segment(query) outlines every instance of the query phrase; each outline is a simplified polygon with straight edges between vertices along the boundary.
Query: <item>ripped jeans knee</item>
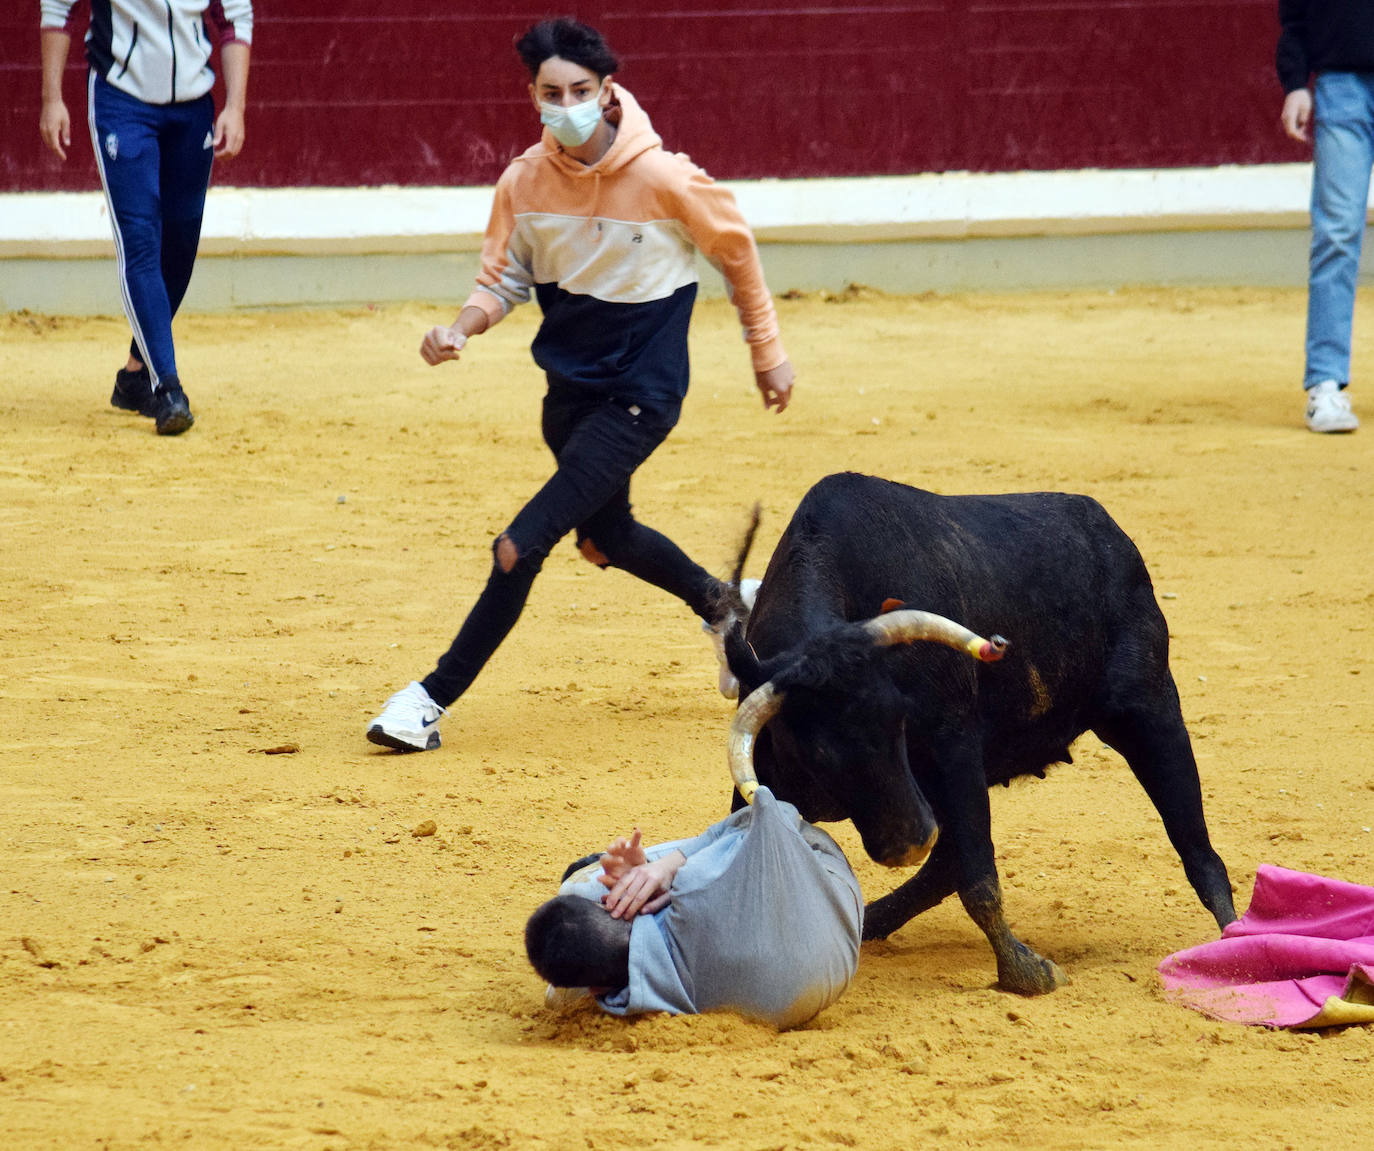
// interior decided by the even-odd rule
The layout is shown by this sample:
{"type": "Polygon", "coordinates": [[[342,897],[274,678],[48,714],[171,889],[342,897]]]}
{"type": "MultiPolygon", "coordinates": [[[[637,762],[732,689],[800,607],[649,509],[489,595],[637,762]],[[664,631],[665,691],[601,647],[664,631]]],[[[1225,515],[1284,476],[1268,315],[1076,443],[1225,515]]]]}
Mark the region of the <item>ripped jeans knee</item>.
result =
{"type": "Polygon", "coordinates": [[[583,558],[603,570],[609,567],[611,562],[594,541],[589,536],[579,540],[578,549],[583,558]]]}
{"type": "Polygon", "coordinates": [[[518,549],[509,536],[503,533],[494,543],[493,548],[495,559],[502,571],[508,574],[513,570],[519,559],[518,549]]]}
{"type": "Polygon", "coordinates": [[[507,575],[514,573],[533,575],[538,573],[542,566],[544,556],[536,551],[524,555],[507,532],[503,532],[493,543],[492,547],[495,565],[500,572],[507,575]]]}

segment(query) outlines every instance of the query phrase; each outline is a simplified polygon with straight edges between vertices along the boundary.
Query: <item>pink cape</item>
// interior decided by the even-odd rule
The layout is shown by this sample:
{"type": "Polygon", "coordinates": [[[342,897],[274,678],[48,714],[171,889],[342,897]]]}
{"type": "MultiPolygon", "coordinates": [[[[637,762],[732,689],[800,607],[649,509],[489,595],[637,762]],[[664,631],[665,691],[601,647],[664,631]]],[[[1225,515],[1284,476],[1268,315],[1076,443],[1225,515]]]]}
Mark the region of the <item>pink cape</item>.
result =
{"type": "Polygon", "coordinates": [[[1157,967],[1170,1000],[1221,1020],[1278,1027],[1321,1027],[1374,1021],[1374,888],[1262,864],[1258,869],[1252,901],[1246,914],[1223,931],[1221,939],[1170,955],[1157,967]]]}

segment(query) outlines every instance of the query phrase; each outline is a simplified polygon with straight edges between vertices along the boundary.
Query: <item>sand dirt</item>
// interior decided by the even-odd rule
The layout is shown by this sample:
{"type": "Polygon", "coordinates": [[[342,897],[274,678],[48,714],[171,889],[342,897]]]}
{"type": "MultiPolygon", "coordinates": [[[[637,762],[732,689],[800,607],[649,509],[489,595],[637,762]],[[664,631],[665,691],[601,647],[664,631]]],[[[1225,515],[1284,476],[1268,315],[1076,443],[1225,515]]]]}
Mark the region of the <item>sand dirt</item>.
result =
{"type": "MultiPolygon", "coordinates": [[[[370,746],[362,729],[389,693],[430,669],[487,574],[490,542],[549,469],[536,429],[540,382],[528,358],[533,308],[476,341],[462,364],[428,370],[415,354],[423,329],[453,314],[449,303],[323,312],[247,312],[180,319],[181,371],[199,421],[183,438],[158,439],[147,421],[105,406],[128,334],[122,320],[0,316],[0,844],[0,1126],[6,1148],[857,1148],[1367,1147],[1374,1028],[1288,1034],[1215,1022],[1166,1002],[1153,969],[1167,953],[1214,936],[1152,809],[1121,761],[1089,736],[1075,746],[1075,763],[991,796],[1008,915],[1021,937],[1069,971],[1071,986],[1032,1001],[995,991],[991,950],[957,905],[940,907],[865,951],[849,994],[805,1029],[781,1035],[731,1016],[614,1020],[589,1007],[551,1015],[521,949],[521,927],[566,863],[638,822],[652,839],[693,833],[726,811],[724,740],[732,706],[715,693],[715,663],[694,619],[660,592],[556,550],[514,635],[445,724],[441,751],[402,757],[370,746]]],[[[780,301],[785,335],[801,376],[793,408],[779,418],[760,411],[729,307],[704,302],[692,330],[695,382],[680,427],[636,479],[637,511],[723,575],[753,500],[765,516],[749,574],[757,575],[802,493],[825,473],[854,468],[950,493],[1064,488],[1097,496],[1141,547],[1172,628],[1174,669],[1199,760],[1212,834],[1245,908],[1260,862],[1374,883],[1374,386],[1351,392],[1368,425],[1353,437],[1314,437],[1300,425],[1301,292],[1145,289],[1093,294],[887,298],[865,291],[780,301]]],[[[849,826],[832,825],[872,898],[901,878],[866,861],[849,826]]],[[[1361,364],[1373,363],[1374,305],[1360,304],[1361,364]]]]}

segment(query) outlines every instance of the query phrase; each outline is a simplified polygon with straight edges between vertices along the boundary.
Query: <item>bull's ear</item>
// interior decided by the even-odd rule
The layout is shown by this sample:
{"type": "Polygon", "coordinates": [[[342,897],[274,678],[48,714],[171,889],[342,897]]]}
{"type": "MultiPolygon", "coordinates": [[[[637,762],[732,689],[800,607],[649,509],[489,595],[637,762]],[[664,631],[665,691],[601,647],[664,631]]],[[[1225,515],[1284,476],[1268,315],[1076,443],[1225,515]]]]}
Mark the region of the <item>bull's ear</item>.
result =
{"type": "Polygon", "coordinates": [[[905,601],[895,598],[888,598],[883,601],[880,610],[880,614],[885,614],[905,607],[905,601]]]}

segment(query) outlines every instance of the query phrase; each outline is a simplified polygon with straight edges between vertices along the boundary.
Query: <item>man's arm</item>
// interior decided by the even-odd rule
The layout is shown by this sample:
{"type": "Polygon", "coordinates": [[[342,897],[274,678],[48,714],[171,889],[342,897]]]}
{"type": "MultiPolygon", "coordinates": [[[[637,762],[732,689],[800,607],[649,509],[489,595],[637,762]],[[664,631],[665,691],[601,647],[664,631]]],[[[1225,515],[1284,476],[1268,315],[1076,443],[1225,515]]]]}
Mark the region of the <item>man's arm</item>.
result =
{"type": "Polygon", "coordinates": [[[647,852],[663,852],[652,860],[642,847],[640,830],[636,827],[630,840],[621,837],[614,841],[602,857],[603,874],[597,879],[612,890],[601,900],[615,918],[631,918],[640,912],[649,913],[659,910],[670,901],[669,889],[677,873],[690,857],[715,842],[747,816],[747,811],[733,813],[716,822],[696,837],[663,843],[650,848],[647,852]],[[625,892],[643,896],[643,900],[625,899],[625,892]]]}
{"type": "Polygon", "coordinates": [[[1310,64],[1308,52],[1309,16],[1309,0],[1279,0],[1278,9],[1280,32],[1275,55],[1275,64],[1279,82],[1286,94],[1298,88],[1306,86],[1310,72],[1310,64]]]}
{"type": "Polygon", "coordinates": [[[631,919],[641,912],[648,914],[658,911],[670,901],[670,887],[678,871],[688,859],[681,850],[675,849],[660,858],[632,867],[616,879],[605,873],[600,880],[611,888],[601,901],[613,918],[631,919]]]}
{"type": "Polygon", "coordinates": [[[66,160],[66,149],[71,144],[71,127],[69,114],[62,95],[62,81],[68,57],[71,37],[64,29],[44,28],[41,33],[41,61],[42,85],[41,89],[40,136],[47,147],[62,160],[66,160]]]}
{"type": "Polygon", "coordinates": [[[785,410],[790,400],[795,376],[795,372],[789,360],[784,360],[781,364],[768,370],[755,372],[756,386],[762,395],[765,408],[774,408],[779,412],[785,410]]]}
{"type": "Polygon", "coordinates": [[[533,287],[529,253],[518,254],[510,186],[512,170],[508,168],[498,182],[481,250],[481,269],[477,277],[477,286],[467,299],[453,325],[430,328],[422,340],[421,357],[431,366],[457,359],[469,339],[490,329],[515,307],[529,300],[533,287]]]}
{"type": "Polygon", "coordinates": [[[490,322],[488,314],[481,308],[474,305],[465,305],[452,326],[437,326],[429,330],[423,339],[420,351],[423,359],[432,367],[449,360],[457,360],[468,339],[487,330],[490,322]]]}
{"type": "Polygon", "coordinates": [[[1306,87],[1292,90],[1286,95],[1281,112],[1281,123],[1286,134],[1291,138],[1300,142],[1309,142],[1309,130],[1313,108],[1311,92],[1306,87]]]}
{"type": "Polygon", "coordinates": [[[1285,95],[1281,113],[1281,123],[1286,135],[1302,143],[1308,141],[1313,108],[1311,95],[1307,87],[1310,66],[1307,48],[1308,18],[1308,0],[1279,0],[1279,17],[1281,28],[1275,59],[1277,74],[1285,95]]]}
{"type": "Polygon", "coordinates": [[[222,44],[220,51],[226,92],[225,104],[216,121],[214,136],[215,157],[228,159],[238,155],[245,141],[245,112],[251,49],[248,43],[236,40],[222,44]]]}
{"type": "Polygon", "coordinates": [[[767,287],[755,240],[732,193],[688,161],[686,173],[676,188],[676,209],[694,244],[727,281],[749,345],[756,383],[766,408],[784,411],[790,400],[795,374],[781,343],[775,306],[767,287]]]}

